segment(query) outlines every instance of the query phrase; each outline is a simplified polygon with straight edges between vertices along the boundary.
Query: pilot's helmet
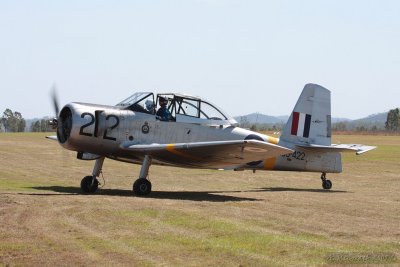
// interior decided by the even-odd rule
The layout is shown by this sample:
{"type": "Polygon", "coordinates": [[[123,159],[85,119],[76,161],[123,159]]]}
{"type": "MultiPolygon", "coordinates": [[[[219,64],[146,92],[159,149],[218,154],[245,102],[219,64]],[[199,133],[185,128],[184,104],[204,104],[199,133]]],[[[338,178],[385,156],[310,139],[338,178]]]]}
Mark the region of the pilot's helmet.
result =
{"type": "Polygon", "coordinates": [[[159,101],[160,105],[165,104],[169,101],[165,98],[160,96],[159,99],[159,101]]]}
{"type": "Polygon", "coordinates": [[[147,111],[148,110],[152,110],[154,108],[154,104],[152,100],[146,100],[145,103],[147,111]]]}

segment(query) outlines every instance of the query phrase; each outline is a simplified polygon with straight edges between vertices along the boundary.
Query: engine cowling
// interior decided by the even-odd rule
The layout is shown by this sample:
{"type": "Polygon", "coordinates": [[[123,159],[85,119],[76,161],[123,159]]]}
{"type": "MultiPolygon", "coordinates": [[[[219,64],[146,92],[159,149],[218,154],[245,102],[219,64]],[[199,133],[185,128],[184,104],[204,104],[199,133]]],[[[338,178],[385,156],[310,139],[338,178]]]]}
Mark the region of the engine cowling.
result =
{"type": "Polygon", "coordinates": [[[82,103],[70,103],[63,107],[59,115],[57,125],[57,137],[60,145],[67,149],[79,152],[87,152],[95,154],[101,154],[105,151],[113,151],[118,145],[122,133],[121,120],[123,120],[123,111],[117,108],[110,106],[105,106],[82,103]]]}

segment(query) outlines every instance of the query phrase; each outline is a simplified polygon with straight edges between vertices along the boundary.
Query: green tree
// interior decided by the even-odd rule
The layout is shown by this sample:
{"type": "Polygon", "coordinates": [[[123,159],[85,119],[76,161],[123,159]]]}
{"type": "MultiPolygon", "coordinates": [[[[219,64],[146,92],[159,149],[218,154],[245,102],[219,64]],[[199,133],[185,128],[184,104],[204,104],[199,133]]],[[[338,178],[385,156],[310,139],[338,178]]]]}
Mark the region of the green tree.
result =
{"type": "Polygon", "coordinates": [[[10,130],[10,128],[13,123],[12,119],[13,115],[12,111],[10,109],[6,109],[3,113],[3,115],[1,119],[5,132],[11,131],[10,130]]]}
{"type": "Polygon", "coordinates": [[[48,132],[53,131],[52,127],[49,124],[47,120],[43,119],[40,120],[41,132],[48,132]]]}
{"type": "Polygon", "coordinates": [[[31,131],[34,132],[39,132],[41,131],[41,127],[40,122],[38,119],[37,121],[33,122],[31,126],[31,131]]]}
{"type": "Polygon", "coordinates": [[[257,131],[258,129],[257,124],[252,124],[250,128],[251,131],[257,131]]]}
{"type": "Polygon", "coordinates": [[[50,132],[55,130],[49,125],[48,120],[44,119],[42,119],[32,122],[30,130],[33,132],[50,132]]]}
{"type": "Polygon", "coordinates": [[[346,131],[347,129],[347,123],[345,122],[340,122],[333,124],[333,130],[340,131],[346,131]]]}
{"type": "Polygon", "coordinates": [[[387,119],[385,125],[386,130],[391,131],[396,131],[400,130],[400,112],[399,108],[394,108],[396,109],[393,109],[388,112],[387,119]]]}
{"type": "Polygon", "coordinates": [[[13,113],[11,109],[6,109],[4,112],[2,118],[1,116],[1,121],[4,128],[6,132],[23,132],[25,129],[26,124],[25,120],[20,112],[14,112],[13,113]]]}
{"type": "Polygon", "coordinates": [[[25,130],[26,123],[24,118],[23,118],[21,113],[19,112],[14,112],[15,124],[16,133],[17,132],[24,132],[25,130]]]}

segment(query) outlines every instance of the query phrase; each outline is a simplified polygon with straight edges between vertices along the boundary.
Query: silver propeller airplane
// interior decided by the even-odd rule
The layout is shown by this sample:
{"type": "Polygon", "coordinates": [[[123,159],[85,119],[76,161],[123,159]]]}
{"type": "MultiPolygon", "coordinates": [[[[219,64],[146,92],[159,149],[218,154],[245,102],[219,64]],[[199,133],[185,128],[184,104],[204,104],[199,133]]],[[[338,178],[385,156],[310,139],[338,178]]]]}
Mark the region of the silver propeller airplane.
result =
{"type": "Polygon", "coordinates": [[[143,196],[151,193],[151,184],[148,178],[149,169],[152,164],[193,168],[236,170],[263,170],[320,172],[323,189],[330,189],[333,183],[325,177],[327,173],[342,173],[341,152],[351,151],[359,155],[376,147],[356,144],[345,144],[337,145],[331,144],[331,108],[330,91],[316,84],[306,84],[279,139],[238,127],[237,122],[212,103],[203,99],[187,95],[171,93],[162,94],[144,93],[136,93],[114,106],[80,103],[75,102],[67,104],[59,111],[57,101],[53,99],[57,115],[50,123],[56,130],[58,136],[51,136],[47,138],[57,140],[62,147],[77,152],[77,158],[83,160],[95,160],[92,174],[83,178],[81,182],[81,190],[86,193],[94,193],[98,188],[98,178],[105,158],[142,165],[139,176],[133,185],[133,193],[143,196]]]}

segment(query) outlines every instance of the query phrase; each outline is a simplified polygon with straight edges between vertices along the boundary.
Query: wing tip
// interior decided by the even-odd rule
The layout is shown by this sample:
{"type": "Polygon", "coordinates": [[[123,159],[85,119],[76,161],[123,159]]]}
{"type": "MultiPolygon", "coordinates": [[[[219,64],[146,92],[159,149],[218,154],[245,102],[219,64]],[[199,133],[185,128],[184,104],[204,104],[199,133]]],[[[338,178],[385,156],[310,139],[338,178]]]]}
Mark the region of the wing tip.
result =
{"type": "Polygon", "coordinates": [[[356,155],[360,155],[375,149],[378,147],[374,146],[363,146],[365,147],[361,147],[359,151],[356,152],[356,155]]]}
{"type": "Polygon", "coordinates": [[[58,140],[57,136],[47,136],[44,138],[56,141],[58,141],[58,140]]]}

